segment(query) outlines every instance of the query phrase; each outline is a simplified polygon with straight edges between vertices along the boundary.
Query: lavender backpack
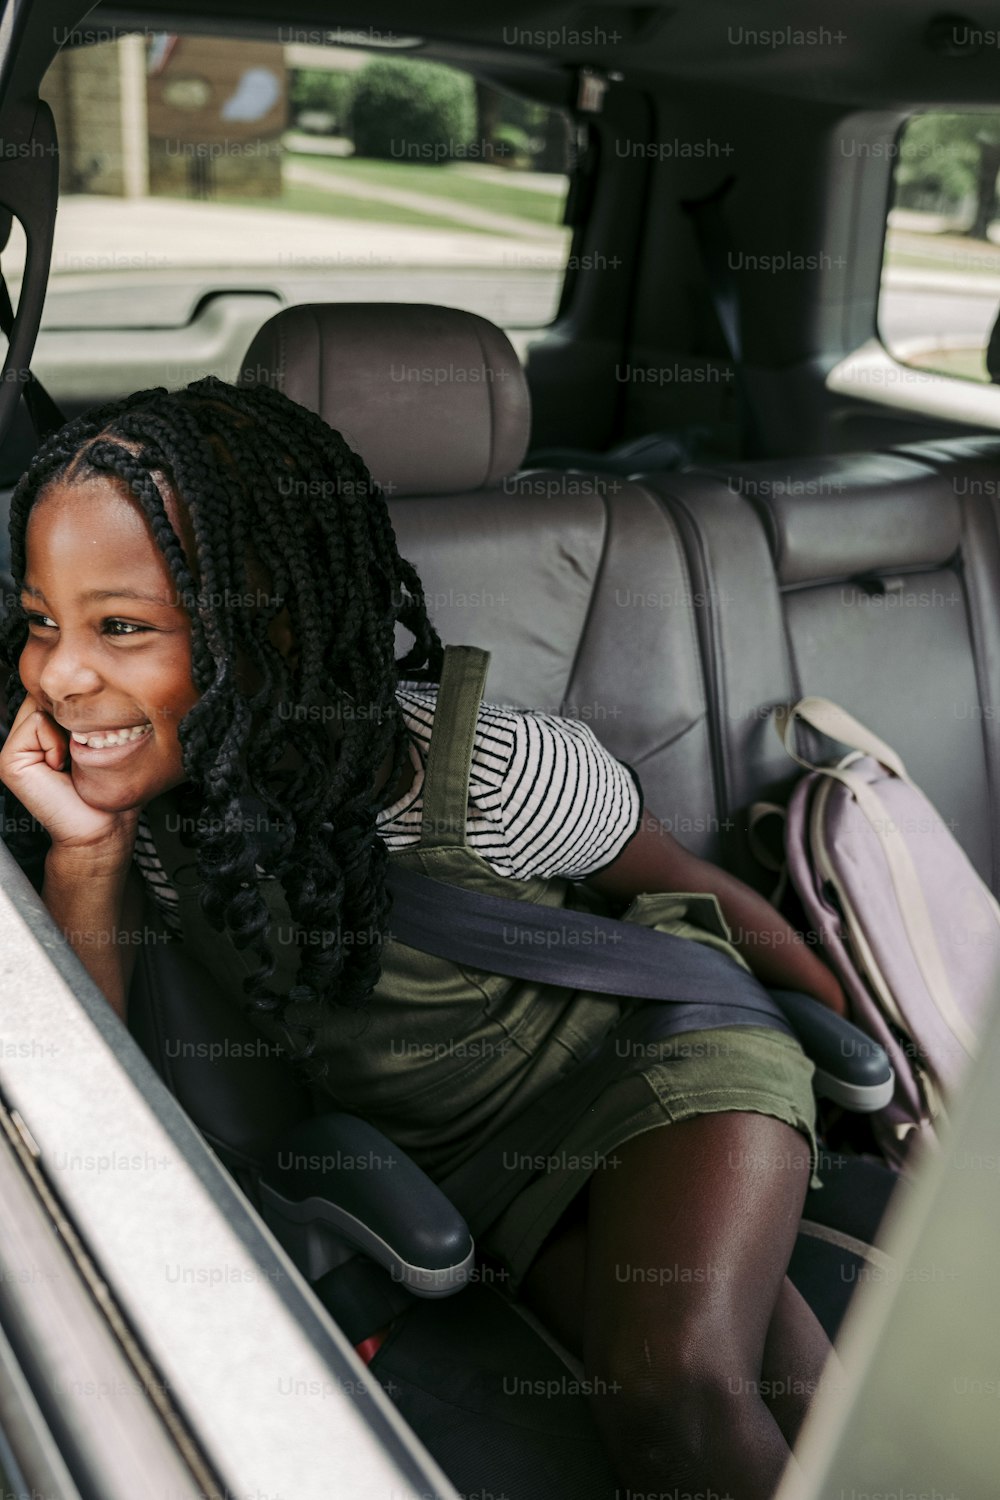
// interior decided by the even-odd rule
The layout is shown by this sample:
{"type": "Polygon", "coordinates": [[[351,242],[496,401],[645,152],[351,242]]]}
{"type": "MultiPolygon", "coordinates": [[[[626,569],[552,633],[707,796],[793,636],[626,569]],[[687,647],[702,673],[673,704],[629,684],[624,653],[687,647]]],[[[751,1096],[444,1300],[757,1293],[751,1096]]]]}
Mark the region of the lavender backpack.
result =
{"type": "Polygon", "coordinates": [[[787,809],[785,844],[788,873],[828,961],[848,997],[851,1019],[884,1047],[897,1077],[892,1101],[872,1118],[880,1148],[892,1166],[902,1167],[916,1140],[932,1140],[961,1084],[990,1011],[1000,997],[1000,907],[930,802],[910,779],[898,755],[839,706],[821,697],[806,697],[776,713],[777,729],[787,752],[810,772],[798,782],[787,809]],[[797,720],[852,748],[837,764],[818,766],[801,756],[793,744],[797,720]]]}

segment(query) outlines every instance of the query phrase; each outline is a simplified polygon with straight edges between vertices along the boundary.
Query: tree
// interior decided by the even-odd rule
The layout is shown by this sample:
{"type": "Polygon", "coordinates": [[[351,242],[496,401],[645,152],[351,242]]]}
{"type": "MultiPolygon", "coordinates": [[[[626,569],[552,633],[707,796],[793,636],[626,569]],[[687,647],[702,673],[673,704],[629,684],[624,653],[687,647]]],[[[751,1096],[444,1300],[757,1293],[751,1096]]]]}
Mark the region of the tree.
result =
{"type": "Polygon", "coordinates": [[[471,76],[440,64],[408,59],[376,58],[358,74],[350,117],[356,154],[369,157],[417,159],[437,163],[462,155],[474,138],[476,127],[475,87],[471,76]]]}
{"type": "Polygon", "coordinates": [[[309,69],[298,69],[291,73],[289,87],[289,99],[295,117],[305,111],[318,111],[331,115],[338,130],[344,130],[349,116],[355,77],[344,71],[309,69]]]}
{"type": "Polygon", "coordinates": [[[913,117],[901,135],[895,176],[896,202],[902,207],[950,206],[954,211],[970,198],[976,207],[966,234],[986,239],[988,227],[996,215],[996,188],[1000,162],[1000,115],[930,113],[913,117]]]}
{"type": "Polygon", "coordinates": [[[989,226],[996,214],[996,197],[997,179],[1000,172],[1000,128],[987,128],[977,136],[980,149],[976,186],[977,200],[976,213],[973,223],[966,232],[970,236],[987,240],[989,226]]]}

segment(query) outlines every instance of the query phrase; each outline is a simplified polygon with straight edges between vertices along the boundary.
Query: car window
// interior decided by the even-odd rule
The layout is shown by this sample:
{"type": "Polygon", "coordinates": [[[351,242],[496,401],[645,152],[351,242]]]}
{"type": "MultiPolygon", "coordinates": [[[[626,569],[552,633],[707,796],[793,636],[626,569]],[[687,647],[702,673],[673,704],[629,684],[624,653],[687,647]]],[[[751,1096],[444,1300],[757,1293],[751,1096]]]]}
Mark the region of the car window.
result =
{"type": "MultiPolygon", "coordinates": [[[[556,315],[568,261],[570,232],[563,222],[574,142],[568,114],[494,88],[468,73],[404,53],[314,44],[309,33],[286,28],[283,40],[264,42],[150,31],[62,50],[46,76],[42,91],[54,111],[60,143],[60,200],[55,253],[35,365],[58,398],[113,395],[148,383],[178,385],[209,371],[233,379],[253,331],[281,305],[313,301],[425,301],[467,308],[511,330],[543,327],[556,315]]],[[[17,246],[9,252],[13,281],[17,281],[17,246]]]]}
{"type": "Polygon", "coordinates": [[[985,384],[1000,382],[1000,210],[997,203],[997,179],[1000,172],[1000,113],[931,111],[910,117],[893,144],[893,184],[886,229],[879,309],[879,332],[884,345],[897,361],[918,369],[985,384]]]}

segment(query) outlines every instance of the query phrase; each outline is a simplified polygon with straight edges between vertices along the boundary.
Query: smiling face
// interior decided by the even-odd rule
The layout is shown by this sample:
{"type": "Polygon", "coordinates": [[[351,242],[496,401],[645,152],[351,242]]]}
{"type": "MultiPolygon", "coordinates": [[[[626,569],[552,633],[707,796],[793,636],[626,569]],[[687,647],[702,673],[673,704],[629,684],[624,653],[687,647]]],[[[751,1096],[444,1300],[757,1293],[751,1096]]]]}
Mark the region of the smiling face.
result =
{"type": "MultiPolygon", "coordinates": [[[[18,664],[22,683],[39,704],[70,734],[70,773],[76,790],[88,805],[110,812],[141,806],[186,779],[177,731],[180,721],[200,698],[191,676],[191,620],[177,598],[176,587],[144,517],[121,484],[101,474],[71,483],[54,483],[36,500],[27,525],[25,583],[21,601],[29,618],[29,634],[18,664]],[[79,743],[74,733],[98,738],[98,745],[79,743]]],[[[174,504],[166,505],[175,530],[182,523],[174,504]]]]}

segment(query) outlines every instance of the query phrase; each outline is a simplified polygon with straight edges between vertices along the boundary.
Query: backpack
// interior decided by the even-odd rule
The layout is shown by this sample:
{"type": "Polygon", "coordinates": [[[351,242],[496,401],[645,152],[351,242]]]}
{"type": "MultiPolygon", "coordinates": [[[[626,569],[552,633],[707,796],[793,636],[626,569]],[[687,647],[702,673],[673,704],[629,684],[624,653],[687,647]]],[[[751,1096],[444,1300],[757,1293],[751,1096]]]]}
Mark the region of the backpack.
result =
{"type": "Polygon", "coordinates": [[[823,697],[807,697],[776,712],[776,726],[786,751],[810,772],[795,787],[787,809],[785,839],[787,871],[822,950],[848,997],[851,1019],[884,1047],[896,1075],[891,1102],[871,1117],[877,1143],[890,1165],[902,1167],[916,1139],[933,1142],[976,1052],[984,1024],[1000,992],[1000,907],[931,803],[909,777],[898,755],[844,710],[823,697]],[[799,720],[851,749],[835,764],[817,765],[798,753],[792,740],[799,720]]]}

